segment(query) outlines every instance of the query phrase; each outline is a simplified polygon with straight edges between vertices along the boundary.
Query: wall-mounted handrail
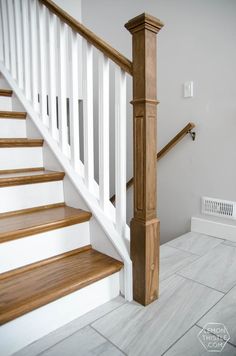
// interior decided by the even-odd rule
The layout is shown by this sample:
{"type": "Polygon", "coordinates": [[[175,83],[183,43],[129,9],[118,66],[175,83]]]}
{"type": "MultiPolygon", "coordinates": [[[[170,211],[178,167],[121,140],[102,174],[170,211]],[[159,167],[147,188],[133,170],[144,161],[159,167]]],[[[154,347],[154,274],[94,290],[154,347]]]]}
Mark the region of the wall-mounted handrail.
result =
{"type": "MultiPolygon", "coordinates": [[[[177,143],[181,141],[186,135],[190,133],[193,134],[192,138],[195,136],[193,132],[190,131],[195,127],[195,124],[191,122],[190,122],[172,139],[157,153],[157,161],[158,161],[164,156],[173,148],[177,145],[177,143]]],[[[126,186],[127,190],[132,186],[134,182],[134,178],[133,177],[128,181],[126,186]]],[[[113,204],[115,201],[116,196],[114,194],[110,199],[110,200],[113,204]]]]}
{"type": "Polygon", "coordinates": [[[82,24],[77,21],[53,2],[54,1],[48,0],[39,0],[42,4],[46,6],[49,10],[57,16],[65,23],[78,33],[84,38],[91,44],[99,50],[106,56],[112,60],[126,72],[132,75],[132,62],[102,39],[87,28],[82,24]]]}

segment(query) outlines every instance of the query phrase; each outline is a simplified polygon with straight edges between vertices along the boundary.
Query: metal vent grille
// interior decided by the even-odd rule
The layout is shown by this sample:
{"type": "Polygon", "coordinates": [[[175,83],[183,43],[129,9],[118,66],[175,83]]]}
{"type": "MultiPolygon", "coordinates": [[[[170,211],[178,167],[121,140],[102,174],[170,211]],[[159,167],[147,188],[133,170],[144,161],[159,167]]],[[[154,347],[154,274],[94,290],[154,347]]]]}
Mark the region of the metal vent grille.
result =
{"type": "Polygon", "coordinates": [[[205,214],[223,217],[225,218],[236,219],[236,202],[229,201],[211,198],[207,197],[203,197],[202,200],[202,213],[205,214]]]}

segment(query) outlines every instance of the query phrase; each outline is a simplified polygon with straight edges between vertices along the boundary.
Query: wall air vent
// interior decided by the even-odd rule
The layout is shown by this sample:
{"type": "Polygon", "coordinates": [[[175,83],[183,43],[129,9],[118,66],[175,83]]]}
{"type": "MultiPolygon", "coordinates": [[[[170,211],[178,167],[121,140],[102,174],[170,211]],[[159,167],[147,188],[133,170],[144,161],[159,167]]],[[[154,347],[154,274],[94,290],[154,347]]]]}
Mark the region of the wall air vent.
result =
{"type": "Polygon", "coordinates": [[[217,199],[206,197],[202,197],[202,214],[214,215],[215,216],[227,218],[236,220],[236,202],[229,201],[217,199]]]}

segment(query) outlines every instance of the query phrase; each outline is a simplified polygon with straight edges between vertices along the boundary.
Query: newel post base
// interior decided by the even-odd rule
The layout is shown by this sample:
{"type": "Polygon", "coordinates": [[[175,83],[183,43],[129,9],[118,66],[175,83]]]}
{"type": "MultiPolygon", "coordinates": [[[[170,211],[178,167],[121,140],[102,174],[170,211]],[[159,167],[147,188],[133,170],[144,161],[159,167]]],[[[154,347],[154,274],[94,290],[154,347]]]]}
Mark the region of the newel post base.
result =
{"type": "Polygon", "coordinates": [[[159,295],[159,230],[160,224],[158,219],[151,220],[145,223],[133,218],[131,222],[131,257],[133,264],[133,276],[134,280],[133,289],[133,295],[134,299],[143,305],[147,305],[157,299],[159,295]]]}
{"type": "Polygon", "coordinates": [[[157,54],[156,45],[156,40],[157,34],[163,25],[160,20],[144,13],[129,21],[125,26],[129,30],[132,35],[133,67],[133,131],[134,173],[134,216],[131,222],[131,257],[133,265],[133,296],[136,301],[144,305],[146,305],[158,298],[159,282],[159,222],[156,215],[156,185],[157,169],[156,158],[157,144],[156,140],[157,132],[157,88],[156,65],[157,54]]]}

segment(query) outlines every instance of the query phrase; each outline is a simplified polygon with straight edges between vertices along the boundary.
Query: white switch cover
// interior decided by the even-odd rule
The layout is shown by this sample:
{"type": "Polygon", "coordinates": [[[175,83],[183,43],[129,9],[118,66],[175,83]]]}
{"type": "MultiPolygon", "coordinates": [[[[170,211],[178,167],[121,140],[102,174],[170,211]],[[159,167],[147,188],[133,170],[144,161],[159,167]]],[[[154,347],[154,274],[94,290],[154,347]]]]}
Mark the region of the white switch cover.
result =
{"type": "Polygon", "coordinates": [[[193,97],[193,81],[186,81],[184,84],[184,97],[187,98],[193,97]]]}

